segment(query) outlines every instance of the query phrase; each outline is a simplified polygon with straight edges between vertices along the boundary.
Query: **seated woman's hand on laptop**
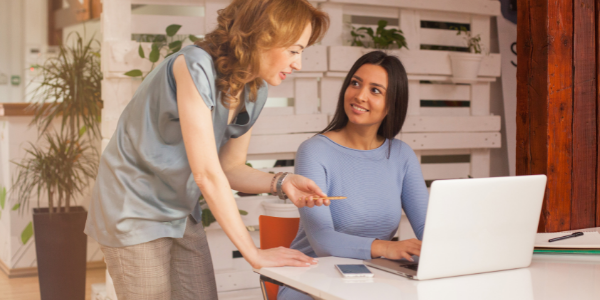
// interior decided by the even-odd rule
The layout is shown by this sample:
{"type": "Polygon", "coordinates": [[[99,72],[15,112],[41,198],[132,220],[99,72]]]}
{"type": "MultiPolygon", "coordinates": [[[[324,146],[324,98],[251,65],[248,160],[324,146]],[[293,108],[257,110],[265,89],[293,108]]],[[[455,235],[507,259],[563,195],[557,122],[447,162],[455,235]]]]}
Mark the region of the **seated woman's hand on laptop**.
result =
{"type": "Polygon", "coordinates": [[[413,261],[411,255],[415,255],[420,256],[420,252],[422,243],[419,239],[409,239],[408,240],[398,241],[392,241],[376,240],[372,243],[371,248],[371,256],[374,258],[380,257],[384,257],[390,259],[400,259],[404,258],[410,261],[413,261]]]}
{"type": "Polygon", "coordinates": [[[285,180],[282,186],[283,190],[291,201],[298,207],[302,207],[306,206],[310,207],[323,205],[327,206],[330,204],[330,200],[318,198],[321,197],[327,197],[327,195],[323,193],[317,184],[312,180],[300,175],[290,174],[285,180]]]}

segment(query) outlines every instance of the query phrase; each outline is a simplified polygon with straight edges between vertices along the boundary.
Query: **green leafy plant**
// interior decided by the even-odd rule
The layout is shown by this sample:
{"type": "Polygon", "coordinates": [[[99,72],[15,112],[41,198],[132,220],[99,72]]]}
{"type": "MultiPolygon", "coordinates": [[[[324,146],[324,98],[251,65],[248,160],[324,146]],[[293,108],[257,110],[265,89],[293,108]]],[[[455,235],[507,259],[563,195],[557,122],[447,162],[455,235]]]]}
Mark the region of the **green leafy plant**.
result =
{"type": "MultiPolygon", "coordinates": [[[[216,222],[216,218],[215,218],[207,204],[205,199],[204,198],[202,194],[199,198],[199,202],[201,206],[202,210],[202,223],[205,228],[210,226],[212,223],[216,222]]],[[[245,215],[249,214],[247,212],[243,210],[239,210],[240,215],[245,215]]]]}
{"type": "Polygon", "coordinates": [[[30,143],[25,156],[20,162],[14,162],[17,166],[17,173],[13,179],[11,193],[15,194],[16,203],[12,209],[21,212],[29,208],[30,199],[37,198],[37,206],[40,207],[40,197],[48,197],[49,213],[64,211],[68,212],[74,197],[82,194],[90,179],[96,176],[99,154],[94,144],[100,137],[100,118],[102,105],[101,96],[101,85],[102,75],[100,71],[99,42],[92,38],[87,42],[77,33],[73,42],[70,35],[56,57],[48,59],[41,67],[40,79],[36,82],[40,85],[34,90],[33,95],[35,114],[32,124],[38,124],[38,133],[43,141],[39,144],[30,143]],[[50,131],[51,125],[57,117],[62,118],[60,129],[50,131]]]}
{"type": "MultiPolygon", "coordinates": [[[[37,124],[40,135],[46,132],[54,120],[58,117],[62,118],[61,132],[66,132],[68,136],[75,136],[81,131],[86,131],[96,138],[100,138],[100,121],[102,105],[101,94],[101,88],[102,74],[100,68],[100,43],[93,38],[86,42],[79,33],[74,33],[75,38],[71,46],[60,46],[57,56],[49,59],[39,67],[40,73],[39,80],[34,81],[40,85],[32,91],[32,98],[35,103],[32,107],[36,110],[32,123],[37,124]]],[[[70,34],[66,41],[72,41],[70,34]]]]}
{"type": "Polygon", "coordinates": [[[141,70],[137,69],[131,70],[124,74],[131,77],[141,77],[142,80],[153,70],[161,55],[165,58],[179,51],[182,47],[184,41],[188,39],[192,42],[198,41],[196,40],[200,39],[193,35],[189,35],[183,38],[176,35],[182,25],[172,24],[165,29],[166,35],[147,35],[142,38],[138,47],[138,54],[140,58],[149,60],[152,64],[150,69],[145,75],[141,70]],[[147,57],[143,48],[141,42],[151,42],[151,50],[147,57]]]}
{"type": "Polygon", "coordinates": [[[93,148],[87,140],[79,138],[73,139],[59,133],[47,133],[45,137],[46,147],[40,146],[30,143],[30,149],[26,149],[27,156],[20,163],[16,163],[19,168],[13,188],[17,194],[16,200],[20,211],[29,208],[29,200],[35,196],[39,207],[41,195],[47,196],[50,214],[55,211],[55,207],[60,211],[63,206],[68,213],[73,196],[82,194],[88,183],[88,179],[92,178],[96,175],[98,162],[97,151],[91,151],[93,148]]]}
{"type": "Polygon", "coordinates": [[[406,40],[401,30],[397,29],[386,29],[388,22],[385,20],[378,20],[378,26],[375,31],[369,27],[361,27],[356,30],[353,26],[351,33],[353,40],[351,46],[361,46],[366,48],[387,49],[391,49],[395,48],[399,49],[404,48],[408,49],[406,40]],[[371,41],[365,42],[366,37],[365,34],[370,37],[371,41]]]}
{"type": "Polygon", "coordinates": [[[468,29],[464,26],[459,26],[461,27],[450,27],[453,29],[457,30],[457,35],[464,35],[464,38],[469,49],[469,52],[477,54],[481,54],[482,53],[481,38],[479,34],[475,36],[472,36],[471,31],[467,30],[468,29]]]}

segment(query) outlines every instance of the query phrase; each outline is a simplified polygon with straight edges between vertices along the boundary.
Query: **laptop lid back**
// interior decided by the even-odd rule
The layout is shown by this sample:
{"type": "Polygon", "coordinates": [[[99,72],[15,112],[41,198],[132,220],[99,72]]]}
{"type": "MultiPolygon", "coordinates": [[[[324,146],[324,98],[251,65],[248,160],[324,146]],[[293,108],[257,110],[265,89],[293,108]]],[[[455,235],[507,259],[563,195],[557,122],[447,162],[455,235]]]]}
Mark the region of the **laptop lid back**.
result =
{"type": "Polygon", "coordinates": [[[432,183],[417,278],[421,280],[525,267],[529,266],[531,262],[536,234],[545,190],[546,175],[534,175],[532,176],[502,177],[474,179],[440,180],[432,183]]]}

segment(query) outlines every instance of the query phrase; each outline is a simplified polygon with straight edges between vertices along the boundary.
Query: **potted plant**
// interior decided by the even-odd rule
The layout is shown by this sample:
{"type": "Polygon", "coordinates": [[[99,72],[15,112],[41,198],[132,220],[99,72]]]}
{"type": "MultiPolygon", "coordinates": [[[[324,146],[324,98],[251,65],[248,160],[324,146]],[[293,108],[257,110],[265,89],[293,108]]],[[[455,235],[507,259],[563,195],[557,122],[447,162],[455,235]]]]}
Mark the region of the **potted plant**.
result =
{"type": "Polygon", "coordinates": [[[353,38],[351,46],[361,46],[367,48],[372,48],[384,50],[391,49],[400,49],[404,48],[408,49],[406,40],[403,34],[402,30],[392,28],[390,29],[386,29],[388,22],[385,20],[378,20],[378,26],[375,31],[370,27],[361,27],[356,30],[353,26],[351,33],[353,38]],[[369,37],[368,39],[365,34],[369,37]]]}
{"type": "Polygon", "coordinates": [[[87,237],[83,232],[87,215],[83,207],[73,205],[74,198],[82,194],[88,185],[89,181],[96,176],[98,163],[97,141],[100,136],[101,92],[101,76],[99,54],[99,43],[92,38],[88,43],[77,33],[74,39],[66,38],[70,45],[61,47],[57,57],[48,59],[40,68],[42,73],[33,94],[35,114],[32,124],[36,124],[43,143],[36,145],[31,142],[23,160],[19,162],[14,162],[17,166],[17,173],[13,182],[12,192],[15,196],[20,213],[28,210],[30,201],[37,198],[37,207],[33,209],[33,222],[41,299],[85,299],[85,289],[87,237]],[[61,118],[61,126],[54,130],[52,124],[56,118],[61,118]],[[47,207],[41,207],[42,200],[47,200],[47,207]]]}
{"type": "Polygon", "coordinates": [[[454,82],[468,83],[476,81],[483,56],[482,52],[482,48],[480,44],[481,40],[480,35],[472,36],[470,31],[469,31],[463,26],[457,28],[457,35],[463,35],[469,52],[453,52],[449,54],[451,62],[452,73],[454,82]]]}

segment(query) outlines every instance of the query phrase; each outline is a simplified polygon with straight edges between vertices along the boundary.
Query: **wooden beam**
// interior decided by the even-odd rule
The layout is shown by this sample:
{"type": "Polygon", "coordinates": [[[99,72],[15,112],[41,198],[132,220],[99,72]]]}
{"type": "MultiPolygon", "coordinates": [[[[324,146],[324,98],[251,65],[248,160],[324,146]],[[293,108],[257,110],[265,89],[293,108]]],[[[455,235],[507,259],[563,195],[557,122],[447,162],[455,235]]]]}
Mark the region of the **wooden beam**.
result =
{"type": "MultiPolygon", "coordinates": [[[[600,141],[600,74],[600,4],[596,3],[595,11],[596,19],[595,18],[596,24],[595,28],[596,32],[596,41],[595,45],[596,53],[596,111],[597,112],[596,125],[597,141],[600,141]]],[[[597,188],[600,187],[600,168],[596,166],[596,227],[600,226],[600,189],[597,188]]],[[[597,163],[600,162],[600,147],[597,147],[597,163]]]]}
{"type": "Polygon", "coordinates": [[[597,163],[596,112],[596,55],[595,0],[574,0],[573,11],[574,22],[573,65],[574,74],[573,115],[573,142],[572,203],[570,229],[577,229],[595,227],[596,221],[596,167],[597,163]]]}
{"type": "Polygon", "coordinates": [[[48,0],[47,4],[48,20],[48,45],[62,45],[62,30],[56,30],[56,18],[55,11],[62,9],[62,0],[48,0]]]}
{"type": "Polygon", "coordinates": [[[540,221],[539,231],[552,232],[570,229],[572,186],[572,168],[573,82],[573,1],[522,0],[518,2],[517,52],[519,63],[517,75],[517,175],[545,174],[549,177],[540,221]]]}

